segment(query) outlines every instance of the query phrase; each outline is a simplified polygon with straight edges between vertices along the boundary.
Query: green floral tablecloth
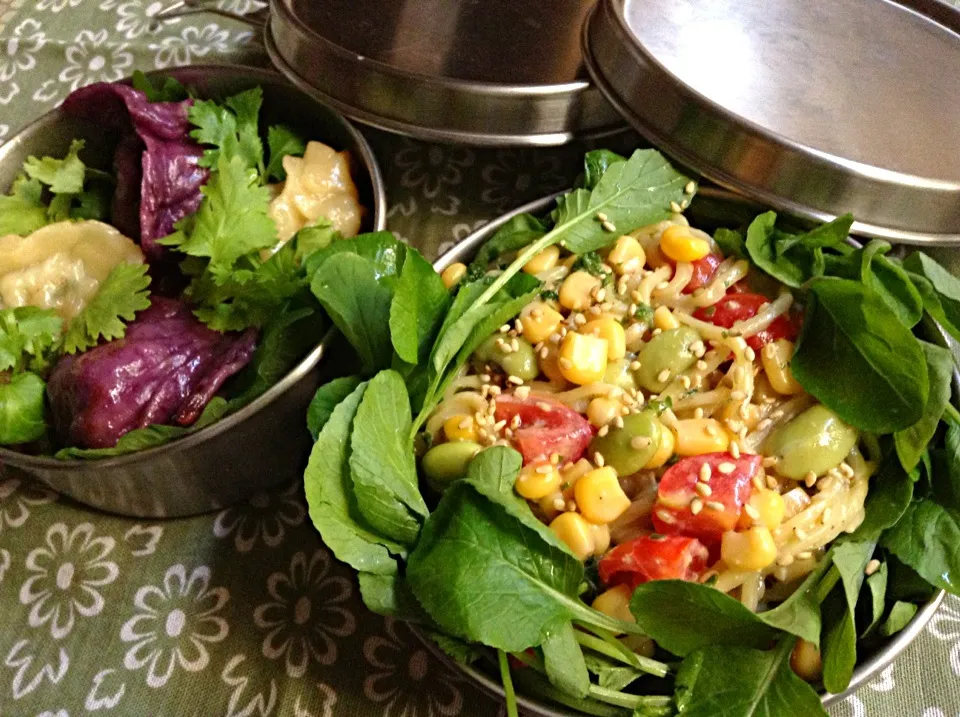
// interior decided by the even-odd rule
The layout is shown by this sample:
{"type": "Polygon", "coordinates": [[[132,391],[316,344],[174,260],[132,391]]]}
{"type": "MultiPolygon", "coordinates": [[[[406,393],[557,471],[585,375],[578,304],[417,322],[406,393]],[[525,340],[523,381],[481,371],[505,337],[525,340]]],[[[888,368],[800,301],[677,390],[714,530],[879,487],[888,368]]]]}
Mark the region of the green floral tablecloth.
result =
{"type": "MultiPolygon", "coordinates": [[[[60,498],[38,485],[0,477],[0,717],[75,717],[92,714],[138,717],[327,717],[334,715],[441,717],[502,714],[502,707],[428,653],[404,625],[369,614],[361,604],[351,572],[333,559],[310,526],[296,476],[291,476],[287,488],[253,496],[248,503],[211,515],[175,521],[141,521],[105,515],[60,498]]],[[[135,70],[203,62],[264,62],[257,36],[244,25],[215,16],[197,15],[156,27],[153,18],[166,4],[155,0],[0,0],[0,141],[85,83],[119,79],[135,70]]],[[[433,256],[506,209],[567,186],[576,174],[583,145],[556,150],[482,150],[431,145],[369,131],[389,186],[391,228],[433,256]]],[[[868,686],[832,710],[836,717],[945,717],[960,714],[960,601],[950,598],[915,644],[868,686]]],[[[244,14],[260,6],[252,0],[220,0],[219,8],[244,14]]]]}

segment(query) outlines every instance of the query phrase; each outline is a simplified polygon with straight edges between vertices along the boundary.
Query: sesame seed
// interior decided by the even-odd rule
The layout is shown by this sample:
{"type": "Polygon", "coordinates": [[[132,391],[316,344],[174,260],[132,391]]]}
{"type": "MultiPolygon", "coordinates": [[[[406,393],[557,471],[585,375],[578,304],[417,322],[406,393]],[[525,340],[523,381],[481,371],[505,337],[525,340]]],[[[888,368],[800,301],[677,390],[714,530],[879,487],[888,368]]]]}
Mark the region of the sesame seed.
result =
{"type": "Polygon", "coordinates": [[[766,468],[772,467],[776,465],[778,461],[777,457],[773,456],[768,456],[763,458],[762,465],[766,468]]]}
{"type": "Polygon", "coordinates": [[[689,390],[692,384],[691,380],[689,376],[685,375],[681,377],[681,383],[684,389],[689,390]]]}
{"type": "Polygon", "coordinates": [[[471,425],[474,420],[469,417],[465,417],[459,422],[458,427],[461,429],[468,429],[471,425]]]}
{"type": "Polygon", "coordinates": [[[767,476],[766,481],[768,489],[775,490],[779,487],[777,480],[772,476],[767,476]]]}
{"type": "Polygon", "coordinates": [[[817,478],[815,471],[810,471],[805,475],[804,479],[804,483],[808,488],[813,487],[816,482],[817,478]]]}
{"type": "Polygon", "coordinates": [[[808,560],[813,557],[813,553],[810,551],[803,551],[796,554],[796,559],[801,560],[808,560]]]}
{"type": "Polygon", "coordinates": [[[719,429],[713,423],[709,423],[705,426],[704,430],[706,434],[712,437],[715,437],[719,435],[719,429]]]}
{"type": "Polygon", "coordinates": [[[601,225],[604,230],[611,233],[616,232],[616,226],[612,222],[608,221],[602,221],[601,225]]]}
{"type": "Polygon", "coordinates": [[[493,396],[499,395],[501,392],[500,386],[492,385],[489,388],[490,394],[493,396]]]}
{"type": "Polygon", "coordinates": [[[542,410],[545,411],[550,411],[552,410],[552,406],[548,403],[543,401],[541,401],[537,403],[537,407],[542,410]]]}
{"type": "Polygon", "coordinates": [[[601,288],[596,291],[596,301],[603,302],[605,298],[606,294],[605,289],[601,288]]]}
{"type": "Polygon", "coordinates": [[[596,216],[599,221],[604,222],[608,221],[608,217],[605,213],[601,212],[597,212],[596,216]]]}
{"type": "Polygon", "coordinates": [[[738,408],[737,412],[741,419],[746,421],[749,417],[748,403],[741,403],[738,408]]]}
{"type": "Polygon", "coordinates": [[[706,463],[701,465],[699,472],[699,480],[705,482],[709,482],[712,476],[712,473],[710,465],[706,463]]]}
{"type": "Polygon", "coordinates": [[[660,382],[666,382],[670,377],[670,369],[664,369],[657,375],[657,380],[660,382]]]}
{"type": "Polygon", "coordinates": [[[777,559],[777,564],[783,567],[788,567],[794,563],[794,557],[791,555],[785,555],[777,559]]]}
{"type": "Polygon", "coordinates": [[[587,319],[583,315],[578,313],[574,317],[574,323],[579,326],[581,326],[587,323],[587,319]]]}
{"type": "Polygon", "coordinates": [[[694,418],[699,420],[703,418],[704,417],[704,413],[703,408],[699,407],[694,410],[694,418]]]}
{"type": "Polygon", "coordinates": [[[609,426],[607,425],[603,425],[598,431],[598,436],[602,437],[606,436],[609,432],[609,426]]]}
{"type": "Polygon", "coordinates": [[[739,459],[741,455],[739,444],[737,441],[731,441],[730,446],[730,453],[735,459],[739,459]]]}
{"type": "Polygon", "coordinates": [[[758,474],[753,477],[752,482],[755,489],[759,490],[763,490],[765,486],[762,476],[758,474]]]}
{"type": "Polygon", "coordinates": [[[563,511],[565,507],[566,503],[562,497],[556,497],[553,501],[553,508],[558,511],[563,511]]]}
{"type": "Polygon", "coordinates": [[[554,470],[554,467],[550,465],[540,465],[535,469],[538,474],[545,475],[551,474],[554,470]]]}
{"type": "Polygon", "coordinates": [[[542,359],[547,359],[549,356],[550,352],[548,347],[544,347],[540,350],[539,354],[542,359]]]}
{"type": "Polygon", "coordinates": [[[669,282],[667,281],[661,281],[656,285],[656,289],[661,290],[663,290],[669,287],[669,282]]]}
{"type": "Polygon", "coordinates": [[[705,508],[719,512],[725,512],[725,506],[722,502],[716,501],[709,501],[705,503],[705,508]]]}
{"type": "Polygon", "coordinates": [[[557,453],[552,453],[550,457],[550,460],[551,464],[556,465],[560,464],[560,455],[557,453]]]}
{"type": "Polygon", "coordinates": [[[832,514],[832,510],[828,507],[824,509],[822,515],[822,521],[824,524],[828,523],[832,514]]]}
{"type": "Polygon", "coordinates": [[[647,448],[651,445],[651,438],[644,436],[636,436],[631,439],[630,443],[631,447],[635,450],[643,450],[647,448]]]}
{"type": "Polygon", "coordinates": [[[641,366],[640,362],[636,360],[634,360],[629,364],[629,368],[634,371],[639,370],[641,366]]]}
{"type": "Polygon", "coordinates": [[[505,419],[495,423],[493,426],[494,430],[498,432],[502,430],[506,425],[506,421],[505,419]]]}
{"type": "Polygon", "coordinates": [[[876,559],[871,559],[865,567],[865,575],[870,576],[877,572],[881,566],[881,562],[876,559]]]}
{"type": "Polygon", "coordinates": [[[507,379],[508,382],[518,386],[523,384],[524,380],[519,377],[514,375],[510,375],[507,379]]]}
{"type": "Polygon", "coordinates": [[[605,460],[602,454],[597,451],[594,455],[594,461],[598,467],[604,467],[605,463],[605,460]]]}
{"type": "Polygon", "coordinates": [[[569,512],[575,512],[577,508],[576,504],[573,500],[569,500],[566,504],[566,510],[569,512]]]}
{"type": "Polygon", "coordinates": [[[839,467],[842,474],[849,478],[853,477],[855,473],[854,469],[850,465],[845,462],[842,462],[839,467]]]}
{"type": "Polygon", "coordinates": [[[533,319],[539,319],[543,317],[543,312],[541,308],[538,307],[531,310],[530,314],[533,319]]]}
{"type": "Polygon", "coordinates": [[[558,364],[563,368],[568,369],[572,369],[573,365],[572,361],[566,358],[560,358],[558,364]]]}
{"type": "Polygon", "coordinates": [[[693,181],[689,181],[684,188],[684,192],[689,195],[691,195],[694,193],[696,186],[693,181]]]}
{"type": "Polygon", "coordinates": [[[500,327],[499,332],[502,333],[507,333],[509,332],[511,328],[509,324],[505,324],[500,327]]]}
{"type": "Polygon", "coordinates": [[[675,201],[671,201],[670,203],[670,207],[671,211],[675,213],[679,213],[681,212],[681,208],[679,204],[675,201]]]}
{"type": "Polygon", "coordinates": [[[517,333],[518,334],[522,333],[523,329],[523,325],[519,319],[517,319],[514,323],[514,329],[517,333]]]}
{"type": "Polygon", "coordinates": [[[744,510],[749,517],[754,521],[759,520],[760,514],[758,510],[752,505],[747,504],[744,506],[744,510]]]}
{"type": "Polygon", "coordinates": [[[613,422],[616,428],[623,428],[624,426],[624,422],[622,417],[620,416],[616,416],[613,422]]]}
{"type": "MultiPolygon", "coordinates": [[[[594,316],[599,316],[602,312],[601,306],[597,305],[593,305],[588,309],[589,313],[594,316]]],[[[595,329],[592,333],[595,335],[599,335],[599,329],[595,329]]]]}
{"type": "Polygon", "coordinates": [[[730,462],[724,461],[717,466],[717,470],[721,473],[725,475],[731,474],[735,471],[736,465],[730,462]]]}
{"type": "Polygon", "coordinates": [[[519,350],[519,340],[516,338],[514,338],[511,343],[511,348],[513,352],[518,352],[519,350]]]}
{"type": "Polygon", "coordinates": [[[479,437],[483,438],[487,438],[489,434],[488,433],[486,429],[482,427],[478,429],[478,433],[479,437]]]}
{"type": "MultiPolygon", "coordinates": [[[[530,386],[521,386],[516,389],[514,393],[518,398],[525,399],[529,396],[530,390],[530,386]]],[[[519,418],[519,416],[515,416],[515,418],[519,418]]]]}
{"type": "Polygon", "coordinates": [[[514,433],[512,429],[508,427],[504,429],[503,434],[505,438],[507,438],[511,439],[514,437],[514,433]]]}
{"type": "Polygon", "coordinates": [[[805,540],[808,536],[807,532],[800,527],[796,527],[794,530],[796,537],[801,540],[805,540]]]}
{"type": "Polygon", "coordinates": [[[701,372],[704,371],[708,368],[708,364],[704,361],[702,360],[698,360],[695,365],[696,369],[701,372]]]}
{"type": "Polygon", "coordinates": [[[712,495],[712,488],[706,483],[699,482],[695,484],[695,489],[698,494],[704,497],[708,497],[712,495]]]}
{"type": "Polygon", "coordinates": [[[747,397],[744,391],[739,390],[735,390],[730,392],[730,398],[735,401],[739,401],[743,400],[747,397]]]}
{"type": "Polygon", "coordinates": [[[488,383],[490,382],[492,377],[489,373],[485,373],[480,375],[480,378],[483,383],[488,383]]]}
{"type": "Polygon", "coordinates": [[[670,524],[674,524],[677,522],[675,517],[667,511],[662,509],[655,512],[658,518],[665,523],[670,524]]]}
{"type": "Polygon", "coordinates": [[[690,510],[693,515],[698,515],[702,511],[703,507],[703,502],[698,498],[693,498],[690,503],[690,510]]]}

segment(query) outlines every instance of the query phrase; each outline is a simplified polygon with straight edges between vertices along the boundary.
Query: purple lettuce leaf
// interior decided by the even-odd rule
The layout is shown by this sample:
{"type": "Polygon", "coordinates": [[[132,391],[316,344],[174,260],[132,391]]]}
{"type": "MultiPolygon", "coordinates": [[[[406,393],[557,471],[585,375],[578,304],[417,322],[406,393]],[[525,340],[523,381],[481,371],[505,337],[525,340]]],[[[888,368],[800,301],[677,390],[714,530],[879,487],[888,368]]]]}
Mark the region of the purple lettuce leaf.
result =
{"type": "Polygon", "coordinates": [[[240,333],[224,334],[209,329],[194,317],[188,305],[179,300],[154,296],[151,305],[128,324],[125,336],[80,354],[66,356],[59,361],[48,380],[48,391],[54,426],[61,438],[70,445],[86,448],[113,447],[122,435],[134,429],[157,424],[189,425],[196,421],[206,405],[227,379],[245,366],[253,355],[257,336],[253,329],[240,333]]]}
{"type": "Polygon", "coordinates": [[[118,145],[114,163],[117,174],[117,187],[113,206],[115,221],[124,231],[131,231],[134,225],[129,219],[135,205],[135,188],[139,182],[139,232],[130,235],[139,239],[142,249],[151,261],[163,257],[164,248],[155,241],[173,232],[175,222],[196,211],[202,198],[200,188],[208,179],[209,171],[197,164],[204,149],[189,137],[191,127],[187,114],[192,101],[150,103],[145,94],[127,85],[108,83],[96,83],[74,91],[64,101],[63,110],[70,114],[96,121],[103,126],[127,133],[118,145]],[[139,149],[141,157],[140,172],[131,161],[131,157],[139,149]]]}

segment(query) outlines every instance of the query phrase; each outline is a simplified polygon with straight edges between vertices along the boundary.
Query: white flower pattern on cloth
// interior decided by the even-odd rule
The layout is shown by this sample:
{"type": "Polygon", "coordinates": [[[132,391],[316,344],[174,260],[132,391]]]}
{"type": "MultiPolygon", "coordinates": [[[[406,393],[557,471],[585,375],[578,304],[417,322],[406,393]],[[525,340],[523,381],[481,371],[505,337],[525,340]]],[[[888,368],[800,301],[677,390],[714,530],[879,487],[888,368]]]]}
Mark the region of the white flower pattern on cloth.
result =
{"type": "Polygon", "coordinates": [[[272,715],[277,703],[278,693],[276,681],[273,677],[269,677],[268,683],[258,689],[259,685],[252,687],[250,695],[246,695],[247,687],[256,680],[266,680],[268,676],[265,671],[250,670],[247,674],[240,674],[240,667],[247,657],[242,654],[237,654],[228,661],[221,674],[221,678],[227,686],[233,688],[227,706],[225,717],[265,717],[272,715]]]}
{"type": "Polygon", "coordinates": [[[49,624],[50,633],[54,639],[61,639],[70,633],[78,616],[91,617],[100,613],[104,607],[104,598],[98,589],[113,582],[119,575],[119,566],[107,558],[114,548],[115,538],[108,536],[94,537],[94,525],[83,523],[70,530],[65,523],[57,523],[48,530],[46,536],[46,547],[39,547],[30,552],[26,561],[26,568],[33,573],[22,585],[19,594],[20,603],[29,607],[28,623],[33,629],[49,624]]]}
{"type": "Polygon", "coordinates": [[[59,72],[58,79],[69,86],[71,92],[80,87],[97,82],[111,82],[121,79],[133,65],[133,56],[128,50],[128,44],[109,42],[107,30],[103,29],[96,32],[81,30],[75,38],[75,44],[66,49],[66,66],[59,72]]]}
{"type": "Polygon", "coordinates": [[[16,670],[11,685],[13,699],[18,700],[30,694],[46,681],[54,685],[60,683],[68,671],[70,663],[69,655],[63,647],[58,647],[56,664],[45,662],[34,670],[34,662],[41,662],[37,656],[39,652],[32,654],[28,651],[30,647],[30,640],[22,639],[13,644],[4,661],[5,666],[16,670]]]}
{"type": "Polygon", "coordinates": [[[948,598],[932,618],[928,626],[929,633],[939,640],[953,643],[949,651],[949,660],[950,668],[954,676],[960,678],[960,611],[958,607],[959,599],[953,596],[948,596],[948,598]]]}
{"type": "Polygon", "coordinates": [[[226,538],[233,534],[235,550],[241,553],[250,552],[261,539],[267,547],[276,547],[282,543],[288,529],[301,525],[306,517],[306,509],[301,496],[301,485],[295,482],[281,493],[275,491],[269,492],[262,491],[252,497],[248,503],[226,509],[217,515],[213,528],[214,535],[219,538],[226,538]]]}
{"type": "Polygon", "coordinates": [[[11,564],[11,555],[7,549],[0,549],[0,585],[2,585],[7,572],[11,564]]]}
{"type": "Polygon", "coordinates": [[[37,483],[22,481],[16,478],[0,479],[0,536],[6,528],[20,528],[25,524],[30,515],[32,507],[38,506],[54,502],[56,498],[55,493],[37,483]]]}
{"type": "Polygon", "coordinates": [[[256,0],[218,0],[217,4],[217,8],[226,12],[231,12],[241,15],[245,15],[262,9],[267,6],[267,3],[256,0]]]}
{"type": "Polygon", "coordinates": [[[179,36],[169,36],[164,38],[158,43],[154,43],[148,46],[155,51],[154,64],[156,68],[161,69],[173,66],[189,64],[211,53],[222,53],[228,51],[229,30],[222,29],[214,22],[201,28],[190,26],[184,27],[179,36]]]}
{"type": "MultiPolygon", "coordinates": [[[[133,40],[146,35],[153,35],[159,32],[161,28],[159,21],[155,20],[156,15],[167,6],[159,0],[148,0],[144,2],[140,0],[130,0],[118,3],[108,0],[100,6],[102,7],[107,4],[116,5],[116,15],[118,19],[116,25],[116,31],[124,35],[126,39],[133,40]]],[[[172,22],[179,21],[175,17],[172,22]]]]}
{"type": "Polygon", "coordinates": [[[222,642],[228,635],[229,627],[225,618],[218,615],[229,599],[229,593],[225,587],[210,587],[211,572],[208,566],[198,566],[188,573],[184,564],[175,564],[167,570],[161,586],[147,585],[139,588],[133,601],[139,611],[122,626],[120,636],[124,643],[134,643],[125,654],[123,664],[129,670],[139,670],[147,665],[146,685],[155,688],[161,687],[167,683],[178,665],[187,672],[198,672],[208,665],[210,659],[207,644],[222,642]]]}
{"type": "Polygon", "coordinates": [[[364,695],[373,702],[384,705],[383,717],[451,717],[461,713],[464,702],[461,690],[464,680],[440,662],[412,636],[406,624],[390,618],[385,618],[383,635],[371,636],[364,641],[363,653],[366,660],[373,669],[364,680],[364,695]],[[406,631],[404,637],[398,636],[398,631],[406,631]]]}
{"type": "Polygon", "coordinates": [[[39,0],[36,5],[37,9],[54,13],[58,13],[69,7],[70,8],[74,8],[80,5],[84,0],[39,0]]]}
{"type": "Polygon", "coordinates": [[[332,559],[325,549],[316,549],[308,560],[305,552],[297,552],[292,558],[288,572],[275,572],[267,578],[267,591],[274,600],[257,606],[254,612],[254,623],[258,628],[268,631],[262,642],[262,655],[272,660],[283,658],[288,676],[295,678],[304,676],[311,659],[323,665],[333,665],[337,658],[337,644],[333,638],[343,638],[353,633],[357,627],[354,614],[343,606],[353,593],[351,583],[345,578],[331,574],[332,559]]]}
{"type": "MultiPolygon", "coordinates": [[[[8,104],[20,91],[20,83],[15,79],[17,75],[34,69],[36,65],[36,53],[46,44],[46,37],[42,29],[42,24],[35,19],[26,19],[17,25],[8,39],[0,46],[3,50],[0,54],[0,104],[8,104]]],[[[0,136],[4,137],[9,130],[9,125],[1,125],[6,129],[0,136]]]]}
{"type": "Polygon", "coordinates": [[[444,187],[451,187],[462,183],[464,169],[473,166],[475,159],[474,151],[465,147],[430,145],[407,140],[404,148],[397,152],[394,158],[394,164],[403,171],[400,181],[403,187],[411,189],[419,188],[426,199],[435,199],[444,187]]]}
{"type": "MultiPolygon", "coordinates": [[[[896,663],[889,665],[873,680],[867,684],[867,688],[875,692],[884,693],[892,691],[896,686],[894,675],[896,663]]],[[[859,695],[855,694],[849,697],[840,704],[848,709],[851,717],[867,717],[867,711],[866,706],[859,695]]]]}
{"type": "Polygon", "coordinates": [[[561,190],[569,184],[569,180],[562,175],[560,159],[554,156],[535,155],[521,150],[503,149],[497,151],[496,162],[482,167],[481,176],[487,186],[481,191],[481,201],[492,205],[496,213],[503,213],[511,209],[542,197],[548,193],[561,190]]]}

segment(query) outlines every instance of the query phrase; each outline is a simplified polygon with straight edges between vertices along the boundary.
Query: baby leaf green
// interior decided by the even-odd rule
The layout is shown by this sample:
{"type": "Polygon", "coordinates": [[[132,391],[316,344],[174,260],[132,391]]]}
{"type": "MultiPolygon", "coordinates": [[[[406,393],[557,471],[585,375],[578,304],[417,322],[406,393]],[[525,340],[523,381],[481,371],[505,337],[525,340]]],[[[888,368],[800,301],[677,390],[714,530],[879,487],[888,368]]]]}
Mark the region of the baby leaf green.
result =
{"type": "Polygon", "coordinates": [[[355,391],[362,381],[359,376],[348,376],[334,379],[323,385],[318,389],[308,408],[307,419],[308,428],[315,441],[338,404],[355,391]]]}
{"type": "Polygon", "coordinates": [[[589,694],[590,680],[583,653],[576,639],[572,623],[567,622],[548,636],[542,645],[546,674],[553,685],[573,697],[583,699],[589,694]]]}
{"type": "Polygon", "coordinates": [[[45,395],[45,382],[34,373],[25,372],[13,375],[7,383],[0,383],[0,445],[12,445],[25,443],[39,439],[46,431],[46,423],[44,419],[45,395]]]}
{"type": "Polygon", "coordinates": [[[926,361],[930,386],[927,400],[921,419],[911,426],[895,433],[896,452],[905,470],[910,471],[919,463],[922,454],[933,437],[940,419],[950,400],[952,375],[954,364],[950,351],[926,342],[920,342],[926,361]]]}

